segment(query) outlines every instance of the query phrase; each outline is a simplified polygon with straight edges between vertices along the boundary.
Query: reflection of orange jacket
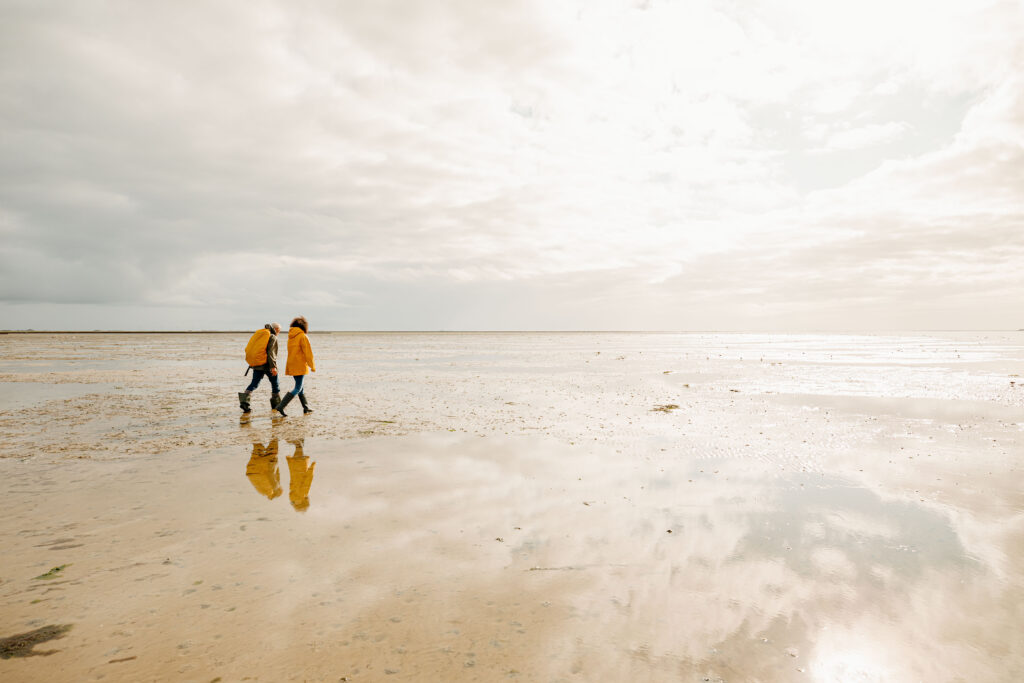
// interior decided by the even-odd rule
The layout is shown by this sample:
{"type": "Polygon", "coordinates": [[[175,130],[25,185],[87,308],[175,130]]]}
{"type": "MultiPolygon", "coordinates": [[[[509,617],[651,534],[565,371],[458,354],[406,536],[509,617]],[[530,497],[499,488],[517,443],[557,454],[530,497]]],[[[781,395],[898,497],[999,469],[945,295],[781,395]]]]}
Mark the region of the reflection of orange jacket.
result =
{"type": "Polygon", "coordinates": [[[286,374],[291,376],[307,375],[307,367],[314,372],[316,371],[313,354],[306,334],[299,327],[293,327],[289,329],[288,354],[286,365],[286,374]]]}
{"type": "Polygon", "coordinates": [[[301,446],[297,446],[295,455],[286,458],[288,464],[290,477],[289,497],[292,505],[297,511],[304,511],[310,504],[308,496],[314,474],[315,462],[310,463],[308,457],[303,455],[301,446]]]}
{"type": "Polygon", "coordinates": [[[280,477],[277,464],[278,445],[276,439],[270,441],[266,449],[259,443],[254,443],[251,457],[246,468],[246,475],[250,482],[257,491],[269,499],[274,499],[282,494],[283,490],[280,484],[280,477]]]}

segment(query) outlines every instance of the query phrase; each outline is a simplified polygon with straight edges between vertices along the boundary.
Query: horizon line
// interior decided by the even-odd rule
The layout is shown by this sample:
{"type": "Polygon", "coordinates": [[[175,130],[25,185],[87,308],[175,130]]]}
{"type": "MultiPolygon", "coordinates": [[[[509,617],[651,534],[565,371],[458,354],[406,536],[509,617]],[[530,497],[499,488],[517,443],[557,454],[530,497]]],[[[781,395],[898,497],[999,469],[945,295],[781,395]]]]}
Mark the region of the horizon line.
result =
{"type": "MultiPolygon", "coordinates": [[[[835,334],[856,334],[946,332],[1024,332],[1024,328],[950,328],[894,329],[896,328],[869,330],[815,330],[811,329],[766,331],[733,329],[651,330],[609,329],[486,329],[472,330],[468,329],[372,330],[314,330],[309,334],[592,334],[596,333],[613,334],[835,334]]],[[[0,330],[0,334],[246,334],[252,331],[248,329],[222,330],[138,330],[116,329],[66,330],[41,330],[27,328],[23,329],[0,330]]]]}

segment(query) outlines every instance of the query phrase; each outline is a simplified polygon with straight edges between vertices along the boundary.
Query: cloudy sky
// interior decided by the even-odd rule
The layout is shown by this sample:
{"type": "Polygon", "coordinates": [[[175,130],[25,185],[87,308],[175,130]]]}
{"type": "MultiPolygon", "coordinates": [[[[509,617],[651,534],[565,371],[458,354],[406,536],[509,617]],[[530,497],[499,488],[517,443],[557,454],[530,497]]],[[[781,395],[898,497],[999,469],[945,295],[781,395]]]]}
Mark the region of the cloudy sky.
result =
{"type": "Polygon", "coordinates": [[[0,0],[0,328],[246,329],[303,312],[318,329],[505,329],[824,330],[1024,328],[1024,4],[1017,0],[708,1],[436,0],[183,2],[0,0]]]}

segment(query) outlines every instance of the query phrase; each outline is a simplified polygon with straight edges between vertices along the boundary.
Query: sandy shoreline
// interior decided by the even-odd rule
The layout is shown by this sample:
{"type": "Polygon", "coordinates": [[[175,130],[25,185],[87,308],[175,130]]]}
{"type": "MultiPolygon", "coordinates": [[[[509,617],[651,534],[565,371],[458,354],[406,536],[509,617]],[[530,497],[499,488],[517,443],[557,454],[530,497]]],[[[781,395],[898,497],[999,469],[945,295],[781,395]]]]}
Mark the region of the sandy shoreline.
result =
{"type": "MultiPolygon", "coordinates": [[[[312,334],[325,370],[310,377],[309,389],[321,418],[303,428],[306,437],[351,438],[439,431],[491,435],[524,433],[548,435],[563,441],[614,440],[627,447],[650,436],[702,435],[730,447],[720,431],[748,431],[747,421],[733,417],[775,409],[780,398],[809,395],[938,400],[943,403],[980,402],[1004,415],[1024,404],[1024,334],[1013,333],[919,337],[862,337],[734,335],[552,334],[548,335],[312,334]],[[650,419],[650,408],[671,402],[697,414],[707,429],[650,419]]],[[[0,337],[1,386],[0,427],[8,436],[8,447],[0,457],[115,458],[191,447],[212,448],[249,439],[232,418],[236,394],[247,382],[239,352],[245,335],[11,335],[0,337]]],[[[256,393],[253,426],[267,427],[269,391],[265,383],[256,393]]],[[[821,437],[801,435],[800,442],[821,437]]]]}
{"type": "Polygon", "coordinates": [[[816,338],[524,335],[311,337],[321,370],[309,389],[316,413],[308,417],[271,418],[262,386],[252,418],[241,420],[232,399],[242,381],[233,337],[178,337],[0,337],[7,401],[0,410],[6,443],[0,470],[10,511],[2,524],[6,550],[0,568],[0,639],[37,632],[41,642],[0,661],[0,677],[18,680],[579,680],[1015,680],[1024,663],[1017,635],[1024,624],[1024,497],[1019,486],[1024,445],[1024,334],[998,336],[816,338]]]}

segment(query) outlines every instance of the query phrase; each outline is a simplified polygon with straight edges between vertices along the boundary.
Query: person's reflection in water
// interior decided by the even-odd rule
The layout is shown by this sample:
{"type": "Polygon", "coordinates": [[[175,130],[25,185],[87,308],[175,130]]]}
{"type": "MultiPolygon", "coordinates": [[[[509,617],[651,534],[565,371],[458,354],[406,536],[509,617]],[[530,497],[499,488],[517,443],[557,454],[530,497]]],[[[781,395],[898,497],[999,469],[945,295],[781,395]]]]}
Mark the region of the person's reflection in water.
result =
{"type": "Polygon", "coordinates": [[[259,443],[253,443],[252,453],[246,468],[246,475],[250,482],[257,491],[269,499],[273,499],[281,495],[283,491],[280,482],[280,476],[278,468],[278,444],[276,439],[272,439],[265,448],[259,443]]]}
{"type": "Polygon", "coordinates": [[[309,506],[309,492],[314,474],[315,462],[310,462],[308,457],[303,454],[303,440],[288,441],[296,447],[293,455],[286,458],[290,475],[289,492],[290,501],[295,511],[304,512],[309,506]]]}

